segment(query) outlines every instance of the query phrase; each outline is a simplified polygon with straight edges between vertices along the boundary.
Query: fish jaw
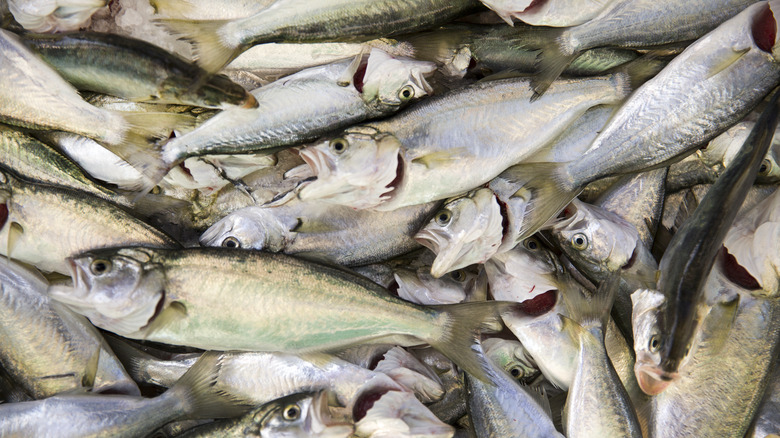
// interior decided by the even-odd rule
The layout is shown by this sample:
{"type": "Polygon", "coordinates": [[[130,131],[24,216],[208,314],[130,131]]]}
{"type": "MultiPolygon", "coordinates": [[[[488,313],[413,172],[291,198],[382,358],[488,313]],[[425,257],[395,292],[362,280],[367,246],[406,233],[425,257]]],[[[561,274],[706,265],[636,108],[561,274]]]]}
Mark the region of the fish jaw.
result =
{"type": "Polygon", "coordinates": [[[500,246],[503,238],[503,219],[499,205],[491,190],[483,188],[469,193],[466,197],[458,198],[445,204],[444,209],[439,211],[429,223],[414,236],[415,240],[433,251],[437,255],[431,267],[431,273],[435,278],[439,278],[446,273],[473,264],[485,262],[495,254],[500,246]],[[450,217],[445,222],[444,217],[450,217]]]}
{"type": "Polygon", "coordinates": [[[348,132],[344,136],[313,146],[306,147],[300,151],[300,156],[311,168],[317,179],[302,186],[298,192],[298,197],[302,200],[320,199],[324,201],[360,209],[374,208],[389,200],[397,182],[403,177],[404,160],[401,155],[401,144],[394,136],[379,134],[367,135],[361,132],[348,132]]]}
{"type": "Polygon", "coordinates": [[[646,364],[638,361],[635,365],[635,375],[641,390],[648,395],[653,396],[658,395],[668,388],[670,384],[679,379],[679,373],[669,373],[662,370],[657,366],[652,364],[646,364]]]}
{"type": "Polygon", "coordinates": [[[328,394],[325,390],[315,395],[310,406],[306,421],[305,428],[311,436],[327,438],[346,438],[352,435],[354,428],[351,424],[334,421],[330,414],[328,407],[328,394]]]}
{"type": "Polygon", "coordinates": [[[379,49],[374,48],[370,52],[365,71],[362,97],[370,106],[373,102],[378,106],[377,111],[383,113],[397,110],[401,105],[433,93],[433,89],[426,79],[436,71],[436,64],[428,61],[418,61],[410,58],[400,57],[394,57],[379,49]]]}

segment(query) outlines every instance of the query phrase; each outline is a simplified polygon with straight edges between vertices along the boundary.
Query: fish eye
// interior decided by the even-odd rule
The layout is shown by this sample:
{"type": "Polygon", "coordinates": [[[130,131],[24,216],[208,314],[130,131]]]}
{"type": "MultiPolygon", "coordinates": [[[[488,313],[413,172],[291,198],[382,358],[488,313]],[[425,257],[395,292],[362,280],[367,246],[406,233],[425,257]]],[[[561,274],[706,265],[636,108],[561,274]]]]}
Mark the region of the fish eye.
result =
{"type": "Polygon", "coordinates": [[[465,273],[461,270],[457,270],[450,273],[450,277],[456,281],[460,282],[464,281],[466,277],[465,273]]]}
{"type": "Polygon", "coordinates": [[[658,335],[652,335],[649,341],[649,348],[652,353],[653,353],[657,352],[660,348],[661,343],[660,339],[658,335]]]}
{"type": "Polygon", "coordinates": [[[758,173],[759,175],[764,176],[768,175],[772,170],[773,164],[772,166],[772,162],[768,159],[764,159],[761,164],[758,173]]]}
{"type": "Polygon", "coordinates": [[[585,250],[588,246],[588,239],[586,235],[582,233],[578,233],[573,235],[571,239],[571,243],[574,248],[578,250],[585,250]]]}
{"type": "Polygon", "coordinates": [[[406,85],[399,90],[398,96],[400,100],[405,101],[406,101],[414,97],[414,90],[412,86],[410,85],[406,85]]]}
{"type": "Polygon", "coordinates": [[[347,149],[348,143],[345,139],[341,138],[338,138],[331,140],[329,145],[331,150],[336,154],[341,154],[347,149]]]}
{"type": "Polygon", "coordinates": [[[111,270],[112,265],[110,260],[99,259],[92,262],[90,266],[91,272],[95,275],[101,275],[111,270]]]}
{"type": "Polygon", "coordinates": [[[283,413],[283,418],[288,421],[292,421],[296,420],[300,417],[301,411],[297,404],[290,404],[284,408],[283,413]]]}
{"type": "Polygon", "coordinates": [[[525,248],[531,251],[534,251],[538,249],[540,245],[538,241],[534,238],[527,238],[523,243],[525,248]]]}
{"type": "Polygon", "coordinates": [[[524,376],[524,372],[523,370],[520,366],[516,365],[512,367],[511,367],[509,371],[510,374],[513,378],[518,379],[522,379],[524,376]]]}
{"type": "Polygon", "coordinates": [[[435,220],[438,225],[443,227],[444,226],[448,225],[451,220],[452,216],[451,212],[450,211],[445,209],[438,212],[435,217],[435,220]]]}
{"type": "Polygon", "coordinates": [[[231,248],[239,248],[242,246],[241,245],[238,239],[232,236],[229,236],[222,241],[221,245],[222,247],[231,248]]]}

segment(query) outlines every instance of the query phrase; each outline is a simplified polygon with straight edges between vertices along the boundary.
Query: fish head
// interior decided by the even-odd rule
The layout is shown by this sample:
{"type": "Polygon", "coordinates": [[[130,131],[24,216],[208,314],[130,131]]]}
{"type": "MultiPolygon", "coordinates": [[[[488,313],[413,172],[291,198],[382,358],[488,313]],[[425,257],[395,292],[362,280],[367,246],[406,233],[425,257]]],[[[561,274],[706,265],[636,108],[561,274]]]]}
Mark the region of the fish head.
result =
{"type": "Polygon", "coordinates": [[[320,391],[314,394],[308,393],[296,394],[278,399],[259,408],[250,414],[250,423],[244,430],[244,436],[251,437],[275,438],[288,437],[310,437],[345,438],[351,435],[355,429],[349,424],[333,422],[328,407],[328,391],[320,391]]]}
{"type": "Polygon", "coordinates": [[[521,304],[517,308],[525,315],[532,318],[546,314],[552,310],[558,302],[559,291],[567,288],[568,278],[552,252],[541,243],[537,238],[532,236],[510,251],[497,254],[485,263],[485,270],[488,278],[489,290],[494,299],[502,301],[513,301],[521,304]]]}
{"type": "Polygon", "coordinates": [[[655,395],[664,391],[672,381],[678,378],[680,374],[667,372],[662,369],[662,350],[668,342],[664,337],[662,328],[664,316],[664,308],[667,304],[665,296],[661,292],[647,289],[639,289],[631,295],[633,305],[632,322],[634,337],[634,346],[636,358],[634,371],[639,385],[643,392],[649,395],[655,395]]]}
{"type": "Polygon", "coordinates": [[[780,136],[777,136],[777,130],[776,133],[776,139],[773,139],[773,142],[768,152],[760,166],[756,181],[763,184],[777,184],[780,180],[780,136]]]}
{"type": "Polygon", "coordinates": [[[479,288],[485,286],[484,282],[480,281],[479,273],[475,267],[469,267],[455,270],[438,278],[431,275],[429,267],[421,267],[416,270],[404,269],[398,269],[393,274],[398,287],[398,296],[405,300],[424,305],[453,304],[465,301],[469,297],[480,293],[479,288]]]}
{"type": "Polygon", "coordinates": [[[562,214],[563,218],[552,227],[551,234],[569,258],[578,266],[588,266],[590,270],[604,275],[621,269],[628,269],[633,265],[632,261],[636,259],[637,245],[641,242],[639,234],[633,225],[613,213],[577,200],[575,200],[564,209],[562,214]]]}
{"type": "Polygon", "coordinates": [[[541,373],[533,359],[519,341],[496,338],[489,338],[482,341],[482,345],[486,356],[518,382],[523,385],[528,386],[537,380],[541,373]]]}
{"type": "Polygon", "coordinates": [[[125,336],[139,332],[144,328],[162,311],[165,304],[165,275],[161,266],[154,262],[154,255],[152,251],[144,248],[123,248],[90,251],[68,259],[72,272],[73,286],[52,285],[49,289],[49,294],[52,298],[65,304],[75,311],[87,317],[97,326],[125,336]]]}
{"type": "Polygon", "coordinates": [[[502,241],[504,230],[500,207],[492,191],[486,188],[482,188],[470,192],[464,196],[447,201],[441,210],[436,213],[428,224],[413,237],[421,244],[432,250],[437,255],[431,267],[431,273],[436,279],[453,270],[477,263],[483,263],[495,254],[502,241]]]}
{"type": "Polygon", "coordinates": [[[324,201],[360,209],[373,208],[390,199],[391,193],[403,179],[404,162],[401,156],[401,143],[395,136],[381,132],[368,126],[352,127],[339,137],[300,150],[300,156],[311,168],[317,178],[300,186],[298,196],[301,200],[320,199],[324,201]]]}
{"type": "Polygon", "coordinates": [[[292,217],[284,216],[282,208],[248,207],[234,212],[215,223],[200,236],[200,244],[206,246],[233,248],[244,248],[274,252],[281,252],[295,237],[296,233],[292,230],[297,224],[297,219],[292,217]]]}
{"type": "Polygon", "coordinates": [[[362,99],[381,113],[385,113],[396,110],[401,106],[432,93],[433,89],[426,79],[437,69],[436,64],[432,62],[422,61],[404,57],[395,57],[382,50],[373,48],[368,56],[362,83],[362,99]]]}

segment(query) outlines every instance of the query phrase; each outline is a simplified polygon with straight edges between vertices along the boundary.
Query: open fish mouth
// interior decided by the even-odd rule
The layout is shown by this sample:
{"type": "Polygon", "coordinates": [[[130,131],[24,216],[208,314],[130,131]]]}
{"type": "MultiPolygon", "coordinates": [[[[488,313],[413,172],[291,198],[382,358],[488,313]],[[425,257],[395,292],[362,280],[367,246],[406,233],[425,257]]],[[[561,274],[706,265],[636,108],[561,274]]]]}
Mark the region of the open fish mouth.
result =
{"type": "Polygon", "coordinates": [[[635,369],[636,378],[641,390],[647,394],[653,396],[659,394],[665,390],[666,390],[669,385],[680,377],[679,373],[667,373],[654,365],[642,364],[637,362],[635,369]]]}
{"type": "Polygon", "coordinates": [[[330,414],[328,407],[328,395],[325,390],[316,394],[313,399],[310,408],[310,413],[307,417],[306,429],[310,431],[312,436],[332,438],[346,438],[352,435],[354,428],[350,423],[342,423],[334,421],[330,414]]]}

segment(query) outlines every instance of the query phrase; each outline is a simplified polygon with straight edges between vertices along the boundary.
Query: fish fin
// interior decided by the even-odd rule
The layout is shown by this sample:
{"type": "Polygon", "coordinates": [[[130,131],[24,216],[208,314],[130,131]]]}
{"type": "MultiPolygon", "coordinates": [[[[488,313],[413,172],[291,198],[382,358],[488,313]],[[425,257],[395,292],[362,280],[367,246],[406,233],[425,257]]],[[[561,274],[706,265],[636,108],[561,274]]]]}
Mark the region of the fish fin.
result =
{"type": "Polygon", "coordinates": [[[676,234],[676,233],[694,212],[698,208],[699,202],[694,192],[689,189],[685,193],[681,203],[678,208],[677,214],[676,214],[672,228],[671,227],[672,234],[676,234]]]}
{"type": "Polygon", "coordinates": [[[17,222],[12,222],[9,224],[9,228],[7,240],[7,248],[6,253],[9,261],[12,259],[12,252],[16,246],[20,238],[23,236],[24,232],[23,227],[17,222]]]}
{"type": "Polygon", "coordinates": [[[220,418],[227,418],[240,415],[252,407],[252,404],[217,388],[215,384],[220,374],[222,366],[222,354],[217,352],[206,352],[198,360],[177,382],[168,392],[174,392],[185,401],[188,418],[195,419],[220,418]]]}
{"type": "Polygon", "coordinates": [[[631,61],[613,68],[605,72],[605,74],[609,73],[622,74],[626,75],[628,79],[629,89],[634,90],[658,74],[668,63],[665,56],[659,51],[651,51],[631,61]]]}
{"type": "Polygon", "coordinates": [[[151,334],[163,327],[187,317],[187,308],[182,302],[174,301],[169,304],[146,326],[141,329],[147,337],[151,334]]]}
{"type": "Polygon", "coordinates": [[[575,59],[579,56],[580,52],[566,44],[563,36],[567,28],[545,30],[548,35],[544,38],[539,38],[544,42],[538,55],[535,65],[537,72],[532,81],[532,86],[534,93],[530,101],[534,101],[543,95],[549,87],[575,59]]]}
{"type": "Polygon", "coordinates": [[[164,195],[148,193],[141,197],[136,199],[133,207],[136,212],[145,218],[156,217],[173,217],[177,218],[191,216],[191,204],[183,200],[164,195]]]}
{"type": "Polygon", "coordinates": [[[461,154],[466,149],[462,148],[456,148],[452,149],[434,152],[411,159],[412,163],[422,164],[428,169],[442,165],[446,165],[457,160],[461,154]]]}
{"type": "Polygon", "coordinates": [[[568,182],[565,172],[567,163],[527,163],[514,166],[502,174],[504,178],[522,186],[525,190],[521,192],[526,196],[530,192],[531,196],[518,233],[518,240],[522,240],[538,231],[546,223],[557,214],[576,197],[580,189],[568,182]]]}
{"type": "Polygon", "coordinates": [[[708,345],[707,349],[717,355],[725,345],[728,338],[737,315],[737,311],[739,306],[740,298],[739,294],[734,295],[715,304],[715,306],[721,306],[717,311],[720,315],[720,319],[717,323],[709,325],[710,329],[706,331],[709,335],[700,341],[700,345],[708,345]]]}
{"type": "Polygon", "coordinates": [[[155,9],[155,13],[169,17],[186,17],[187,12],[189,12],[195,7],[189,0],[150,0],[149,3],[155,9]]]}
{"type": "Polygon", "coordinates": [[[439,400],[444,394],[441,381],[437,375],[404,349],[400,347],[394,347],[385,353],[382,360],[377,363],[374,371],[383,373],[387,375],[397,383],[414,392],[425,404],[439,400]]]}
{"type": "Polygon", "coordinates": [[[551,413],[551,418],[553,423],[555,427],[559,432],[563,433],[564,429],[564,423],[563,419],[564,409],[568,393],[566,392],[560,392],[548,398],[548,401],[551,413]]]}
{"type": "Polygon", "coordinates": [[[136,396],[141,396],[140,391],[136,383],[126,372],[121,365],[117,367],[120,370],[115,369],[114,365],[117,364],[117,358],[113,357],[114,353],[106,345],[100,349],[99,357],[97,365],[97,371],[94,378],[93,391],[98,393],[107,392],[118,394],[124,394],[136,396]]]}
{"type": "Polygon", "coordinates": [[[571,319],[579,323],[584,329],[599,328],[603,339],[610,316],[611,309],[620,287],[620,271],[611,273],[600,285],[598,289],[594,295],[589,299],[581,293],[576,293],[562,294],[571,318],[571,319]]]}
{"type": "Polygon", "coordinates": [[[104,336],[111,349],[125,368],[128,373],[132,376],[136,376],[142,373],[142,366],[145,361],[159,361],[160,359],[134,346],[125,339],[117,335],[111,336],[104,336]]]}
{"type": "Polygon", "coordinates": [[[710,60],[711,64],[706,76],[705,80],[710,79],[728,68],[740,59],[751,49],[746,48],[741,50],[732,50],[724,54],[720,59],[714,60],[710,60]]]}
{"type": "Polygon", "coordinates": [[[223,40],[219,32],[230,20],[206,20],[194,21],[183,19],[158,19],[154,21],[164,25],[174,34],[193,43],[196,63],[210,74],[216,73],[241,53],[243,47],[233,45],[223,40]]]}
{"type": "Polygon", "coordinates": [[[451,360],[462,369],[483,382],[490,382],[485,371],[489,365],[479,345],[479,338],[481,333],[496,332],[500,330],[502,326],[500,314],[517,304],[500,301],[485,301],[480,303],[475,302],[430,306],[426,307],[440,311],[444,321],[437,334],[432,335],[429,339],[423,339],[451,360]]]}
{"type": "Polygon", "coordinates": [[[86,388],[92,388],[95,383],[95,378],[98,370],[98,366],[100,355],[101,349],[99,345],[95,350],[94,354],[91,356],[86,365],[85,372],[82,378],[82,386],[86,388]]]}

